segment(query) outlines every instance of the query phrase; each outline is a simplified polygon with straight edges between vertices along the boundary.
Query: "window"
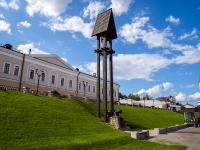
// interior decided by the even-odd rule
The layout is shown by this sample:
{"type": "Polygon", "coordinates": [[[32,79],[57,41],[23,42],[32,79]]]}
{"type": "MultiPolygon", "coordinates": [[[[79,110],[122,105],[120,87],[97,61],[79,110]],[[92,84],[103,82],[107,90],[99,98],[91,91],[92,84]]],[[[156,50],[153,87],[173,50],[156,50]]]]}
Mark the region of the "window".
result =
{"type": "Polygon", "coordinates": [[[5,63],[4,66],[4,73],[9,74],[10,66],[10,64],[9,63],[5,63]]]}
{"type": "Polygon", "coordinates": [[[90,84],[88,87],[88,91],[90,92],[90,84]]]}
{"type": "Polygon", "coordinates": [[[14,75],[17,76],[19,75],[19,66],[15,66],[14,71],[14,75]]]}
{"type": "Polygon", "coordinates": [[[116,98],[116,91],[114,91],[114,94],[116,98]]]}
{"type": "Polygon", "coordinates": [[[81,87],[81,82],[79,82],[78,90],[79,89],[80,91],[81,87]]]}
{"type": "Polygon", "coordinates": [[[72,80],[69,80],[69,87],[72,88],[72,80]]]}
{"type": "Polygon", "coordinates": [[[45,74],[44,71],[41,75],[41,81],[43,81],[44,83],[45,79],[45,74]]]}
{"type": "Polygon", "coordinates": [[[102,89],[102,95],[103,93],[103,87],[102,89]]]}
{"type": "Polygon", "coordinates": [[[64,78],[61,78],[61,86],[64,86],[64,78]]]}
{"type": "Polygon", "coordinates": [[[34,79],[34,70],[30,70],[30,79],[34,79]]]}
{"type": "Polygon", "coordinates": [[[51,83],[54,84],[55,82],[55,75],[52,75],[51,83]]]}
{"type": "Polygon", "coordinates": [[[95,86],[93,86],[93,93],[95,93],[95,86]]]}

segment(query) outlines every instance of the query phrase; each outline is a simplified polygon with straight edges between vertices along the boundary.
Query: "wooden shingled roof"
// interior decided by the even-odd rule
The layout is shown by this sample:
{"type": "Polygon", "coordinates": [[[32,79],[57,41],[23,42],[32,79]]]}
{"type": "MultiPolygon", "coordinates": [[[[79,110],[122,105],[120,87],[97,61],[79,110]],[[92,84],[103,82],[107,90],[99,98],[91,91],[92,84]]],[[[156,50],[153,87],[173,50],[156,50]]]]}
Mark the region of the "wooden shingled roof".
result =
{"type": "Polygon", "coordinates": [[[109,41],[110,37],[112,39],[116,39],[117,37],[117,35],[115,25],[114,19],[112,11],[112,8],[100,14],[98,14],[95,24],[92,34],[92,36],[103,35],[104,35],[106,32],[109,37],[107,38],[109,41]]]}

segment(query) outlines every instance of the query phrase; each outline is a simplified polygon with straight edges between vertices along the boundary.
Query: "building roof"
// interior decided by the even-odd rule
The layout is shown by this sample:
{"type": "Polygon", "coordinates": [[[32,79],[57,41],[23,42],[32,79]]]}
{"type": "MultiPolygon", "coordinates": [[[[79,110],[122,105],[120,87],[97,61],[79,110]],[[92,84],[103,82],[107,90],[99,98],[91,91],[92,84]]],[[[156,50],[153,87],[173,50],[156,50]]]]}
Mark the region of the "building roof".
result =
{"type": "Polygon", "coordinates": [[[46,61],[50,63],[53,63],[57,65],[62,66],[71,70],[75,70],[75,68],[74,68],[69,64],[58,56],[54,54],[28,54],[28,55],[33,57],[36,58],[46,61]]]}
{"type": "Polygon", "coordinates": [[[98,14],[95,24],[92,34],[92,36],[102,35],[103,34],[107,32],[109,34],[108,41],[111,37],[111,39],[116,39],[117,37],[117,35],[115,25],[114,19],[112,11],[112,8],[100,14],[98,14]]]}

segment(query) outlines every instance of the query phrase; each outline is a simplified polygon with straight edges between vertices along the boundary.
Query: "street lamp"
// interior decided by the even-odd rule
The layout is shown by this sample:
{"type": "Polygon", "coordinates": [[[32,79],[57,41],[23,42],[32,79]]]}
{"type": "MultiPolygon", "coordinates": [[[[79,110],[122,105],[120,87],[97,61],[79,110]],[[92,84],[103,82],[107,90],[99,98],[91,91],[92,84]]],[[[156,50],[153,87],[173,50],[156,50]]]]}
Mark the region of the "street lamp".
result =
{"type": "Polygon", "coordinates": [[[37,89],[36,94],[38,94],[39,83],[40,77],[44,72],[42,69],[41,73],[38,73],[38,69],[36,69],[36,74],[38,77],[37,89]]]}
{"type": "Polygon", "coordinates": [[[83,83],[84,95],[85,98],[85,88],[88,84],[88,82],[85,83],[83,80],[83,83]]]}

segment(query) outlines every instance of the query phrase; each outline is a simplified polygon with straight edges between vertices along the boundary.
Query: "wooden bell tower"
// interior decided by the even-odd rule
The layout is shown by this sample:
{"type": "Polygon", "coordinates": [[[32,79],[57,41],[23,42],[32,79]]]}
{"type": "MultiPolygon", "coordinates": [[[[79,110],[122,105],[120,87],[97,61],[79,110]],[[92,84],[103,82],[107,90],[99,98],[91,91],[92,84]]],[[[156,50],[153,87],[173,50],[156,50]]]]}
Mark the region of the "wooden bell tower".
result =
{"type": "Polygon", "coordinates": [[[109,62],[110,82],[110,110],[111,116],[114,112],[114,108],[113,89],[113,65],[112,54],[116,53],[114,52],[112,48],[112,40],[117,38],[117,36],[114,19],[113,15],[112,8],[100,14],[98,14],[95,24],[92,34],[92,36],[96,36],[97,38],[97,48],[95,51],[95,52],[97,55],[97,93],[96,97],[97,101],[97,110],[96,114],[100,119],[100,59],[102,55],[103,65],[103,113],[104,121],[108,123],[108,119],[107,114],[108,114],[107,107],[107,56],[109,56],[109,62]],[[109,44],[109,46],[107,46],[107,41],[109,44]]]}

